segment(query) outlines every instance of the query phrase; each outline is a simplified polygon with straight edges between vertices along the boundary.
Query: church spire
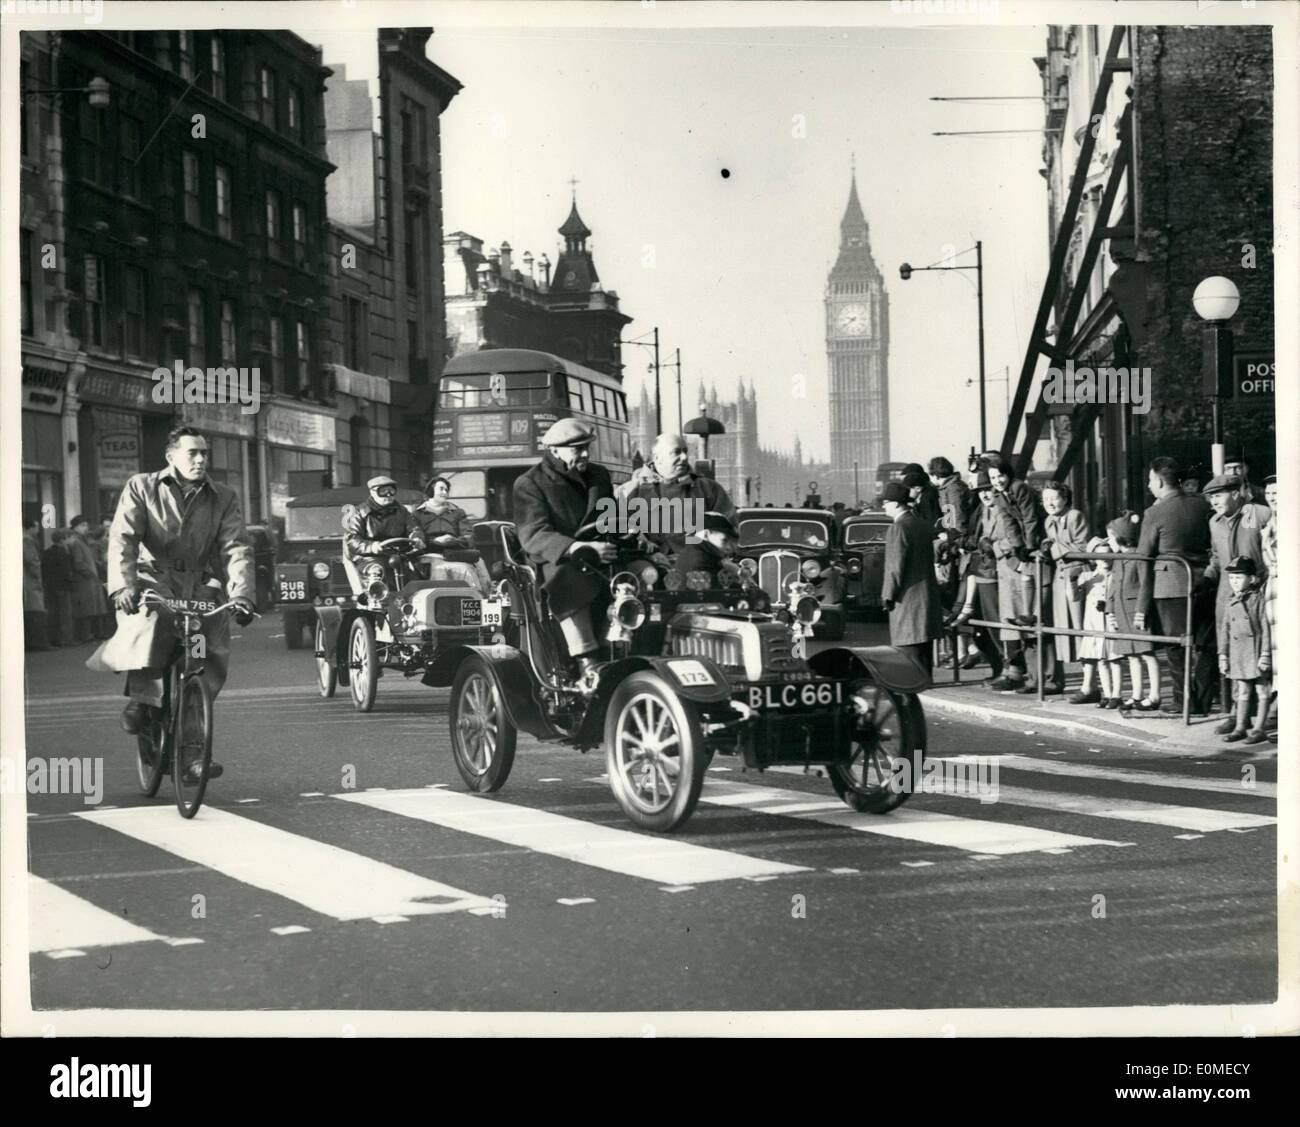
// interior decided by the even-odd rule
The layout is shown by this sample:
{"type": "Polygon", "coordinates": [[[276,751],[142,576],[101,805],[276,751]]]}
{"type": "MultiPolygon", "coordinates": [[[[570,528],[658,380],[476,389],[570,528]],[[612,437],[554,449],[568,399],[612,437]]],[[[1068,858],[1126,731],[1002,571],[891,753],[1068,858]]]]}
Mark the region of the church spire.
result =
{"type": "Polygon", "coordinates": [[[867,222],[859,200],[856,183],[856,166],[851,164],[851,185],[849,197],[845,212],[841,224],[842,234],[846,239],[851,229],[855,231],[859,229],[865,234],[867,222]]]}

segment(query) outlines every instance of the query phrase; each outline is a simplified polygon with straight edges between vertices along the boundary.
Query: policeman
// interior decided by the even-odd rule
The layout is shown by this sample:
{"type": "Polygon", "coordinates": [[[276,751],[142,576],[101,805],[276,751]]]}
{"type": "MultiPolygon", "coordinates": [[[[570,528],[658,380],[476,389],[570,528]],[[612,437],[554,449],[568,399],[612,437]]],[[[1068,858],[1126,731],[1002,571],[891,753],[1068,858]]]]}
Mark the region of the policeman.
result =
{"type": "Polygon", "coordinates": [[[396,481],[387,475],[379,475],[368,480],[369,499],[351,510],[345,515],[343,523],[345,551],[348,559],[358,562],[381,558],[386,553],[380,542],[406,536],[419,548],[425,548],[425,537],[418,522],[407,509],[396,500],[398,489],[396,481]]]}
{"type": "Polygon", "coordinates": [[[537,565],[549,598],[550,609],[559,622],[571,657],[577,658],[580,678],[592,671],[599,646],[591,623],[591,604],[605,591],[606,583],[594,566],[615,561],[619,551],[610,543],[575,540],[575,533],[598,517],[597,508],[599,501],[613,498],[613,486],[607,469],[590,461],[590,446],[595,437],[593,430],[575,418],[563,418],[551,426],[541,439],[544,451],[541,461],[516,479],[513,488],[513,508],[519,540],[531,563],[537,565]]]}

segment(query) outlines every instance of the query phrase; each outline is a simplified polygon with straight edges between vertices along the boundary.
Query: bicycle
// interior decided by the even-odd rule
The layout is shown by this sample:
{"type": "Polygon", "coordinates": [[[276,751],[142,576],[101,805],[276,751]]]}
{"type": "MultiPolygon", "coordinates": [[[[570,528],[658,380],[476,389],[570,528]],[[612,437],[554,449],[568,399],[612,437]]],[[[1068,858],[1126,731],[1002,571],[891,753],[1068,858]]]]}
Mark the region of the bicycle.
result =
{"type": "Polygon", "coordinates": [[[137,737],[137,771],[140,790],[147,798],[157,795],[163,774],[170,768],[178,810],[183,818],[194,818],[204,798],[211,761],[213,729],[211,690],[201,676],[204,668],[198,639],[203,638],[201,620],[236,607],[233,600],[215,607],[208,601],[165,598],[150,590],[143,593],[140,606],[153,605],[172,614],[180,653],[169,660],[164,679],[164,697],[161,714],[150,721],[147,732],[141,731],[137,737]]]}

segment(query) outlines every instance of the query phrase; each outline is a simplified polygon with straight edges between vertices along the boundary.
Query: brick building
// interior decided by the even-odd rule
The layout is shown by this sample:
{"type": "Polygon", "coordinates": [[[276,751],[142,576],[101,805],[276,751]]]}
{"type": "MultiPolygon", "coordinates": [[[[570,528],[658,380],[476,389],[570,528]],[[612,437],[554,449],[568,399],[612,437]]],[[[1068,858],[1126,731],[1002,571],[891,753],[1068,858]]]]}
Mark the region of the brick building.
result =
{"type": "MultiPolygon", "coordinates": [[[[1200,390],[1203,324],[1193,309],[1192,294],[1201,279],[1220,274],[1232,279],[1241,293],[1241,307],[1231,323],[1238,358],[1271,361],[1273,353],[1272,158],[1272,52],[1268,27],[1079,27],[1049,27],[1046,55],[1036,61],[1043,78],[1046,121],[1043,175],[1048,185],[1048,240],[1062,252],[1062,269],[1048,278],[1052,317],[1026,363],[1002,450],[1072,481],[1080,504],[1097,525],[1124,508],[1141,509],[1146,505],[1144,463],[1166,453],[1208,473],[1212,435],[1210,405],[1200,390]],[[1081,367],[1150,368],[1152,407],[1145,415],[1124,404],[1087,405],[1043,404],[1039,390],[1051,351],[1081,367]],[[1077,172],[1082,179],[1078,207],[1070,208],[1077,172]]],[[[1275,410],[1270,387],[1243,388],[1239,378],[1234,398],[1223,402],[1223,435],[1230,451],[1244,446],[1252,455],[1257,478],[1274,464],[1275,410]]]]}
{"type": "Polygon", "coordinates": [[[482,239],[458,230],[444,238],[444,268],[448,286],[447,309],[449,343],[453,356],[486,348],[511,347],[539,349],[621,378],[622,370],[620,341],[621,329],[633,319],[620,311],[617,291],[602,287],[587,240],[591,233],[577,211],[575,198],[569,216],[559,230],[565,241],[553,271],[545,253],[536,259],[525,249],[517,267],[510,243],[485,251],[482,239]]]}

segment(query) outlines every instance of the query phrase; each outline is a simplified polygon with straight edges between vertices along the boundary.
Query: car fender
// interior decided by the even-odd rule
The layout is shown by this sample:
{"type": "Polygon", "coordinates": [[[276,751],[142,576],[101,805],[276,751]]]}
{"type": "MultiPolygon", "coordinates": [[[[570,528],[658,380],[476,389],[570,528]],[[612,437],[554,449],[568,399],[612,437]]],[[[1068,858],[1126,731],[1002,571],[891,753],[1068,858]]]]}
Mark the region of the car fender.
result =
{"type": "Polygon", "coordinates": [[[485,660],[497,678],[503,704],[508,718],[515,727],[539,738],[554,738],[560,734],[546,718],[536,691],[537,687],[524,655],[516,648],[506,645],[475,645],[457,644],[436,650],[428,663],[421,683],[431,687],[450,687],[461,664],[470,654],[476,654],[485,660]]]}
{"type": "Polygon", "coordinates": [[[347,664],[340,661],[338,649],[341,627],[341,608],[335,606],[323,605],[314,608],[318,622],[322,625],[324,636],[324,653],[327,659],[333,664],[347,664]]]}
{"type": "Polygon", "coordinates": [[[865,675],[875,682],[893,691],[904,694],[917,694],[933,686],[931,678],[922,667],[906,653],[891,645],[857,647],[837,646],[822,650],[810,656],[806,661],[813,671],[824,676],[841,678],[865,675]]]}
{"type": "Polygon", "coordinates": [[[701,704],[728,704],[731,698],[731,683],[719,667],[711,660],[701,656],[663,657],[633,655],[601,667],[598,685],[574,738],[575,745],[584,749],[599,746],[603,741],[606,709],[615,689],[632,673],[650,669],[658,672],[679,697],[701,704]],[[701,683],[708,677],[710,684],[701,683]]]}

